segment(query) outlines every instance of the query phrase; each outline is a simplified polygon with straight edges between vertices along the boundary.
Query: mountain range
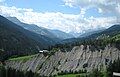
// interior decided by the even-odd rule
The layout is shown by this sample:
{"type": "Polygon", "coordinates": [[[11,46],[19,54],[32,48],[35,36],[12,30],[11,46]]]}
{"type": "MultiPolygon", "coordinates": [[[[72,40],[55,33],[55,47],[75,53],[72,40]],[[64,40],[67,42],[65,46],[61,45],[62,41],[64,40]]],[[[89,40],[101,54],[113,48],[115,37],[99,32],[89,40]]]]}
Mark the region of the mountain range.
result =
{"type": "Polygon", "coordinates": [[[31,24],[27,24],[22,22],[15,17],[6,17],[6,18],[14,23],[19,25],[19,26],[23,27],[23,28],[36,33],[47,37],[52,39],[56,41],[59,41],[64,39],[73,38],[74,36],[67,33],[63,32],[59,30],[52,30],[44,28],[39,26],[39,28],[37,25],[31,24]]]}
{"type": "MultiPolygon", "coordinates": [[[[37,73],[41,76],[45,76],[50,77],[50,76],[61,77],[65,76],[66,77],[73,77],[72,75],[76,75],[74,77],[87,77],[85,76],[92,77],[112,77],[113,71],[117,72],[120,72],[120,68],[119,70],[120,65],[120,61],[118,62],[116,62],[120,57],[120,25],[118,24],[117,24],[101,32],[93,34],[89,36],[80,39],[82,39],[84,43],[79,43],[80,41],[77,41],[77,43],[73,45],[72,45],[69,43],[67,47],[67,44],[63,45],[63,47],[62,48],[62,44],[57,46],[57,47],[49,51],[47,55],[43,54],[45,53],[40,53],[33,55],[35,56],[30,56],[30,58],[26,60],[27,59],[20,59],[20,57],[14,59],[14,58],[5,61],[6,67],[10,67],[17,70],[27,71],[31,70],[32,72],[37,73]],[[110,75],[109,76],[106,74],[109,74],[110,72],[110,75]],[[67,48],[71,49],[69,50],[67,50],[67,48]],[[95,70],[96,68],[97,72],[93,70],[95,70]],[[80,74],[80,76],[76,76],[79,74],[80,74]],[[93,74],[90,73],[93,72],[93,74]],[[115,69],[112,68],[114,67],[115,69]],[[100,71],[97,70],[99,69],[100,71]],[[78,42],[79,44],[77,44],[78,42]],[[52,55],[51,53],[52,51],[52,55]],[[114,63],[115,61],[116,63],[114,63]]],[[[21,57],[24,58],[26,57],[21,57]]]]}
{"type": "Polygon", "coordinates": [[[83,34],[77,38],[76,38],[72,35],[68,33],[63,32],[58,30],[51,30],[41,27],[36,26],[38,25],[31,24],[27,24],[20,21],[17,18],[13,17],[8,17],[6,18],[2,16],[0,16],[0,50],[2,50],[8,53],[9,55],[13,55],[30,54],[38,52],[40,50],[49,49],[49,47],[54,46],[56,44],[62,43],[60,44],[69,43],[80,42],[80,41],[92,39],[100,39],[100,38],[113,36],[120,33],[120,25],[114,25],[111,27],[107,29],[100,29],[96,31],[97,30],[91,31],[89,31],[84,34],[83,34]]]}
{"type": "MultiPolygon", "coordinates": [[[[13,17],[8,17],[6,18],[2,16],[0,16],[0,62],[7,68],[11,68],[16,70],[25,71],[30,71],[34,73],[36,73],[42,77],[46,76],[50,76],[62,74],[72,74],[76,72],[82,74],[80,73],[89,74],[94,68],[99,69],[105,69],[112,62],[116,61],[120,56],[120,24],[117,24],[113,25],[107,29],[91,30],[86,31],[84,34],[80,34],[76,39],[73,35],[57,30],[51,30],[41,27],[36,26],[38,25],[31,24],[27,24],[20,21],[17,18],[13,17]]],[[[11,72],[10,70],[9,73],[11,72]]]]}
{"type": "Polygon", "coordinates": [[[55,43],[56,42],[52,39],[42,35],[35,33],[25,29],[17,24],[14,23],[5,18],[6,17],[0,16],[0,49],[6,52],[5,55],[16,55],[27,54],[31,54],[39,51],[40,50],[47,49],[50,45],[54,45],[55,43]]]}
{"type": "Polygon", "coordinates": [[[19,20],[15,17],[6,17],[6,18],[16,24],[17,24],[22,27],[28,30],[36,33],[50,38],[54,40],[59,41],[61,40],[73,38],[84,37],[91,35],[95,33],[98,33],[106,29],[104,28],[99,28],[95,30],[90,30],[92,29],[87,30],[83,33],[78,33],[70,32],[68,33],[58,30],[59,29],[55,30],[47,29],[36,25],[34,24],[30,24],[24,23],[19,20]]]}
{"type": "Polygon", "coordinates": [[[72,43],[85,40],[88,40],[93,39],[91,40],[95,39],[99,39],[104,37],[108,37],[116,35],[120,33],[120,25],[118,24],[114,24],[116,25],[113,25],[107,29],[100,29],[96,31],[96,30],[89,32],[89,30],[87,34],[87,32],[83,34],[77,38],[73,38],[62,40],[61,43],[72,43]]]}

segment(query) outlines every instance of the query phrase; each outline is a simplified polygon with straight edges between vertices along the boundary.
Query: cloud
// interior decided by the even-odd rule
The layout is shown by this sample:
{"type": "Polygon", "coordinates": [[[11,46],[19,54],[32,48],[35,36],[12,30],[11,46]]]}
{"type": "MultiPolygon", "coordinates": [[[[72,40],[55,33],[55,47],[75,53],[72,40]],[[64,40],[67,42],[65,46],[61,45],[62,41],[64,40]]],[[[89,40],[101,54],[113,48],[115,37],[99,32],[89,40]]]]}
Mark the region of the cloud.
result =
{"type": "Polygon", "coordinates": [[[120,2],[118,1],[120,0],[63,0],[65,3],[65,5],[72,6],[72,7],[76,6],[85,7],[91,6],[95,6],[98,5],[96,6],[101,5],[111,5],[117,2],[116,1],[120,2]]]}
{"type": "MultiPolygon", "coordinates": [[[[111,25],[116,23],[116,17],[101,17],[97,18],[90,16],[92,17],[86,18],[83,16],[82,16],[85,12],[87,10],[83,9],[83,10],[80,14],[74,15],[76,14],[66,14],[58,12],[47,12],[43,13],[39,12],[35,12],[33,9],[19,8],[14,7],[0,6],[0,14],[4,16],[7,16],[16,17],[23,22],[30,24],[36,24],[36,25],[50,29],[57,29],[65,32],[69,32],[82,33],[87,30],[92,29],[97,29],[99,28],[106,27],[106,28],[111,26],[111,25]]],[[[101,10],[100,11],[101,13],[101,10]]]]}
{"type": "Polygon", "coordinates": [[[97,8],[99,13],[104,13],[102,14],[111,13],[115,15],[115,16],[119,16],[118,8],[116,7],[119,7],[120,3],[120,0],[62,0],[64,1],[64,5],[72,7],[80,7],[80,9],[84,9],[83,8],[87,10],[91,8],[97,8]]]}

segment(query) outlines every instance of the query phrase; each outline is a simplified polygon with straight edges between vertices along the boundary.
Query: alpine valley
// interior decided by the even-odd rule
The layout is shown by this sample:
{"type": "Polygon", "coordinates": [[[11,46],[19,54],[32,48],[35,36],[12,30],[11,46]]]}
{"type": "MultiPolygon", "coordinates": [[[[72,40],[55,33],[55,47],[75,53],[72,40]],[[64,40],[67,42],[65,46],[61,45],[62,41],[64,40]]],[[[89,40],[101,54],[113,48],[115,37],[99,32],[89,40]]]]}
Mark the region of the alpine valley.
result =
{"type": "Polygon", "coordinates": [[[0,77],[111,77],[114,71],[115,72],[120,72],[120,58],[119,60],[120,54],[120,24],[115,24],[108,28],[102,28],[95,30],[91,30],[87,31],[84,33],[75,35],[71,33],[66,33],[59,30],[53,30],[42,27],[36,26],[38,25],[24,23],[19,20],[15,17],[6,17],[0,16],[0,77]]]}

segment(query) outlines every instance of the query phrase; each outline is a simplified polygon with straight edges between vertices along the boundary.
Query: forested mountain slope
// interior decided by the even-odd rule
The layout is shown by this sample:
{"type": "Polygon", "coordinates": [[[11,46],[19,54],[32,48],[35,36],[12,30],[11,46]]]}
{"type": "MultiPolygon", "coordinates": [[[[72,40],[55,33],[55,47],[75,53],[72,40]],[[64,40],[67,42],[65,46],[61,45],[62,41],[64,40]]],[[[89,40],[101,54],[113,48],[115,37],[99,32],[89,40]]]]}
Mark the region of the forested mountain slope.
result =
{"type": "MultiPolygon", "coordinates": [[[[62,46],[60,45],[59,45],[51,50],[47,55],[43,53],[39,53],[32,57],[26,60],[27,59],[22,59],[20,60],[19,58],[13,59],[9,59],[11,60],[6,61],[7,67],[10,67],[19,70],[23,70],[23,71],[27,70],[28,71],[32,70],[32,71],[37,73],[42,76],[45,75],[45,76],[56,75],[58,73],[63,73],[76,72],[87,70],[87,72],[89,72],[96,68],[102,71],[103,70],[105,70],[107,66],[111,63],[112,63],[116,60],[120,58],[120,36],[119,29],[116,34],[105,38],[92,40],[88,40],[78,44],[74,44],[73,46],[66,46],[66,44],[62,46]],[[51,53],[53,54],[48,54],[51,53]]],[[[117,28],[119,27],[118,25],[117,28]]],[[[114,31],[113,28],[112,30],[114,31]]],[[[115,25],[114,27],[116,27],[115,25]]]]}
{"type": "MultiPolygon", "coordinates": [[[[2,16],[0,16],[0,48],[1,52],[3,51],[6,57],[7,57],[14,54],[14,55],[17,54],[15,55],[19,54],[20,55],[25,54],[29,54],[33,53],[38,52],[39,49],[43,49],[47,48],[51,45],[52,45],[54,41],[44,36],[40,35],[37,34],[27,30],[8,20],[2,16]]],[[[1,54],[2,56],[0,56],[0,57],[4,56],[1,54]]]]}

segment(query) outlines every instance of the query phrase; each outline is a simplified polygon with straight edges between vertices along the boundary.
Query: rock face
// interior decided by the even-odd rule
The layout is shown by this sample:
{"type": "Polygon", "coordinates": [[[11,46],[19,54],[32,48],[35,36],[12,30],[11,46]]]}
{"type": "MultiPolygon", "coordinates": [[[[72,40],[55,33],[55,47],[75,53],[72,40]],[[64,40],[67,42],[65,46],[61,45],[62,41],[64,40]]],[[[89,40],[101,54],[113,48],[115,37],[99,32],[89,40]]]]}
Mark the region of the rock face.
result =
{"type": "Polygon", "coordinates": [[[48,56],[44,56],[42,53],[36,54],[36,56],[26,61],[6,61],[6,65],[7,67],[11,67],[18,70],[27,71],[32,70],[32,71],[40,74],[41,75],[45,75],[47,76],[57,74],[58,72],[65,71],[70,71],[70,70],[74,71],[78,71],[83,69],[87,69],[87,71],[89,71],[93,69],[94,68],[98,68],[100,69],[102,67],[106,67],[106,65],[108,65],[111,60],[113,62],[116,58],[117,60],[119,56],[120,58],[120,50],[119,50],[113,46],[107,45],[104,50],[101,50],[91,51],[89,46],[86,47],[82,45],[81,46],[77,46],[72,49],[71,51],[67,52],[63,52],[59,51],[54,54],[55,55],[48,56]]]}

